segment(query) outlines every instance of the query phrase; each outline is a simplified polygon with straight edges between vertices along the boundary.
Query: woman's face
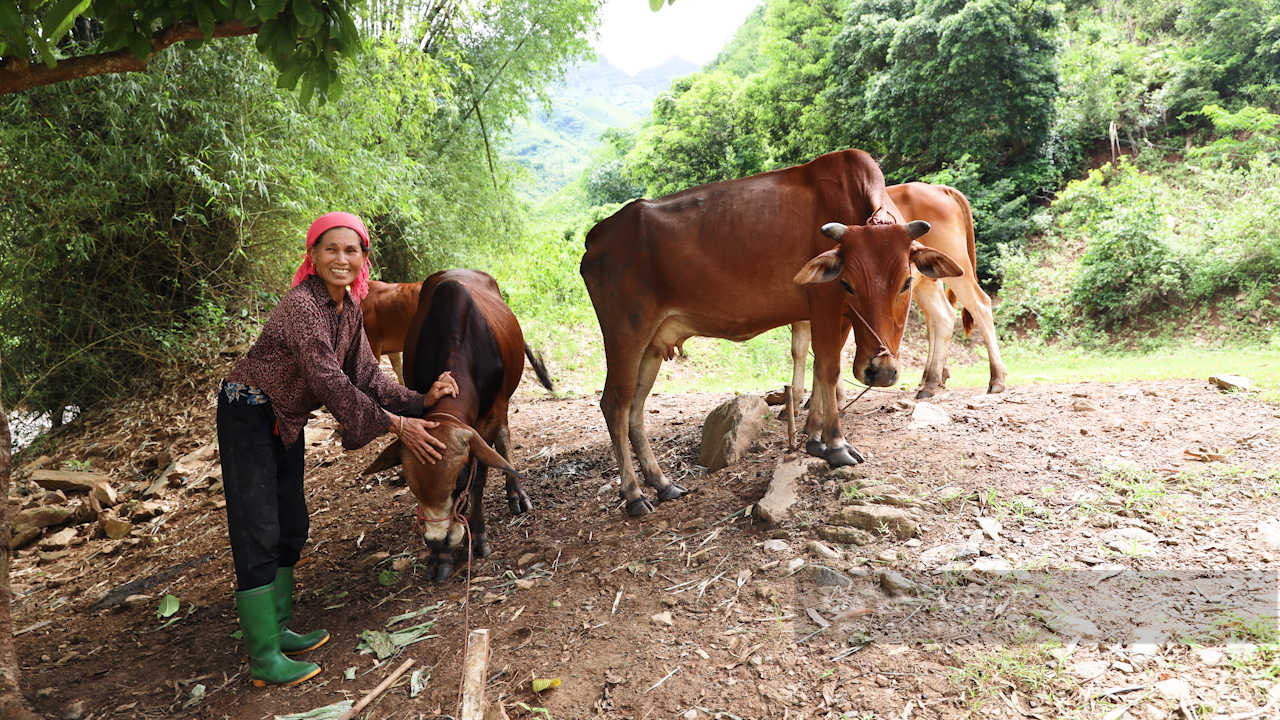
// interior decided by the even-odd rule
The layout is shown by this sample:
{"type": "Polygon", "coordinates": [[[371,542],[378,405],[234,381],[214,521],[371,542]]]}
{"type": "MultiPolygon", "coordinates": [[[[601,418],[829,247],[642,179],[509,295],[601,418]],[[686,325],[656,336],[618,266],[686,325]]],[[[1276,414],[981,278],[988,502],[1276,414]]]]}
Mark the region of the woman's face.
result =
{"type": "Polygon", "coordinates": [[[341,297],[340,292],[354,282],[367,257],[359,234],[351,228],[340,227],[327,230],[311,248],[311,259],[316,268],[317,274],[337,297],[341,297]]]}

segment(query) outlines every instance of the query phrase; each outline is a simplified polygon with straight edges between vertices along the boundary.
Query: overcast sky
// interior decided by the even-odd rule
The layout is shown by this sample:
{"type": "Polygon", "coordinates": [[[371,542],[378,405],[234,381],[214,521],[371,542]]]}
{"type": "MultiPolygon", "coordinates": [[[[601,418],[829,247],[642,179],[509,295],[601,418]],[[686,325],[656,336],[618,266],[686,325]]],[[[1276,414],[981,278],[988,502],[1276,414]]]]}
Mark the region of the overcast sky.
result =
{"type": "Polygon", "coordinates": [[[672,54],[700,65],[712,60],[749,14],[762,0],[679,0],[655,13],[649,9],[649,0],[608,0],[603,11],[599,40],[593,44],[598,53],[629,74],[658,65],[672,54]]]}

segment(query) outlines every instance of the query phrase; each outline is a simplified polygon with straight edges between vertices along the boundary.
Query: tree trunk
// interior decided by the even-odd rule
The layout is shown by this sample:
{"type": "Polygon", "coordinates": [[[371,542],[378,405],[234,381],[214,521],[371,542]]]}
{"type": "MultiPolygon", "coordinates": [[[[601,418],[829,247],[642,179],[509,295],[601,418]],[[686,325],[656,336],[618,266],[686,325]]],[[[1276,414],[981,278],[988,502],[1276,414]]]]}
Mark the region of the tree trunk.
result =
{"type": "Polygon", "coordinates": [[[12,620],[10,611],[11,595],[9,582],[10,552],[10,525],[12,514],[8,502],[11,467],[11,434],[3,406],[0,402],[0,502],[4,503],[0,508],[0,720],[40,720],[28,708],[19,687],[19,665],[14,648],[12,620]]]}

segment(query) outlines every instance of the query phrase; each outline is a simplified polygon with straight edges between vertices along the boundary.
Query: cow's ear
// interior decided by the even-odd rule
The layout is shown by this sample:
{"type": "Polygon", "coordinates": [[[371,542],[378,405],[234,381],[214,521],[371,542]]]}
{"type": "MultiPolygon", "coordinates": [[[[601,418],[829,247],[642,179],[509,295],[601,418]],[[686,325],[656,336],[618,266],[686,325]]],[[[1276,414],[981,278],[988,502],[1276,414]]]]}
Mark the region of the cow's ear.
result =
{"type": "Polygon", "coordinates": [[[911,247],[910,254],[911,263],[924,275],[934,279],[963,276],[964,272],[958,263],[947,255],[939,251],[925,246],[913,240],[911,247]]]}
{"type": "Polygon", "coordinates": [[[472,457],[487,466],[496,468],[522,479],[526,479],[504,458],[481,437],[478,432],[471,430],[471,436],[468,441],[468,445],[471,451],[472,457]]]}
{"type": "Polygon", "coordinates": [[[839,278],[845,261],[838,247],[829,251],[824,252],[809,261],[793,278],[794,282],[801,285],[831,282],[839,278]]]}
{"type": "Polygon", "coordinates": [[[370,465],[361,472],[361,475],[369,475],[395,466],[401,464],[401,459],[403,447],[403,442],[398,439],[386,447],[382,452],[370,465]]]}

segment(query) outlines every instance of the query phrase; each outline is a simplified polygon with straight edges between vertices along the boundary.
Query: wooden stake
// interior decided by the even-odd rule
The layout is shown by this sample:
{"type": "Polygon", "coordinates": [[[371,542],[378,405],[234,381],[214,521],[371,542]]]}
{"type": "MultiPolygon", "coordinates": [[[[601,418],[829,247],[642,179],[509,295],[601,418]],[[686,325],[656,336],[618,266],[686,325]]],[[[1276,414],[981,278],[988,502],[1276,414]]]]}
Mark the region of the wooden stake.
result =
{"type": "Polygon", "coordinates": [[[411,657],[403,663],[382,682],[339,718],[338,720],[352,720],[369,704],[386,690],[396,680],[402,675],[416,662],[411,657]]]}
{"type": "Polygon", "coordinates": [[[487,703],[484,696],[489,652],[489,631],[485,629],[472,630],[469,636],[467,653],[464,662],[464,679],[462,704],[458,720],[483,720],[487,703]]]}
{"type": "Polygon", "coordinates": [[[792,394],[792,385],[784,385],[784,393],[785,397],[784,406],[784,415],[787,426],[788,449],[795,448],[796,423],[795,420],[795,411],[792,394]]]}

